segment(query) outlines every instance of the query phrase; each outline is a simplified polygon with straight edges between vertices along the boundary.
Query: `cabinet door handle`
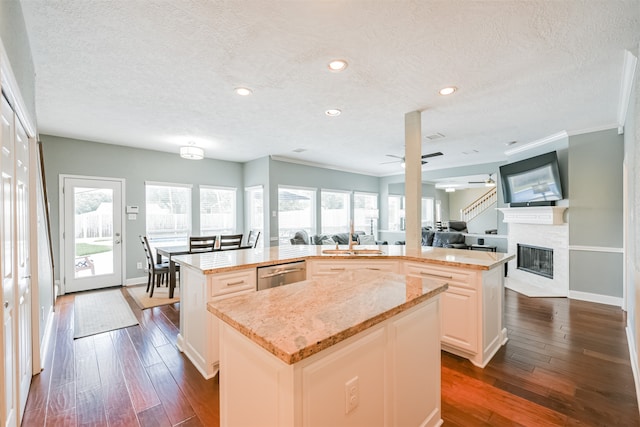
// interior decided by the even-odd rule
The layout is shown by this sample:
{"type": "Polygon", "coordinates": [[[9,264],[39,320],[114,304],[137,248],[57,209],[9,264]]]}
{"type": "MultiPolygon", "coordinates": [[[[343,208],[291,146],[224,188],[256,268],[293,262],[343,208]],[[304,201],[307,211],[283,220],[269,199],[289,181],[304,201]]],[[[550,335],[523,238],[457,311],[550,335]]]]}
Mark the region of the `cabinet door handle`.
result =
{"type": "Polygon", "coordinates": [[[444,275],[436,274],[432,273],[420,272],[420,275],[429,277],[433,277],[445,279],[453,279],[453,276],[444,275]]]}
{"type": "Polygon", "coordinates": [[[239,281],[233,282],[229,282],[225,285],[228,286],[234,286],[239,285],[245,283],[245,280],[241,280],[239,281]]]}
{"type": "Polygon", "coordinates": [[[376,271],[380,271],[380,268],[371,267],[367,267],[366,269],[376,271]]]}
{"type": "Polygon", "coordinates": [[[330,271],[343,271],[346,269],[344,268],[330,268],[330,271]]]}

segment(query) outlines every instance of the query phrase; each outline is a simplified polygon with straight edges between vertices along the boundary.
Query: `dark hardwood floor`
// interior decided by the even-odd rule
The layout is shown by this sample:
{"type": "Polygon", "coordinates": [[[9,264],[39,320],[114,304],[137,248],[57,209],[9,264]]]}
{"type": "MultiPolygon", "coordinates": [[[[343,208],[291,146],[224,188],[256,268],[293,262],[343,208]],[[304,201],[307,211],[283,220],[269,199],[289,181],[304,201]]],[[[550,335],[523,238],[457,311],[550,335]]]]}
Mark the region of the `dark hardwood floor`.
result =
{"type": "MultiPolygon", "coordinates": [[[[479,369],[464,359],[442,352],[442,409],[445,426],[640,426],[640,419],[626,340],[624,313],[615,307],[565,299],[532,299],[506,290],[505,310],[510,339],[485,369],[479,369]]],[[[140,311],[127,292],[123,292],[141,325],[84,338],[73,340],[73,294],[59,298],[56,307],[55,335],[42,373],[34,377],[22,426],[71,426],[75,425],[114,426],[217,426],[219,422],[218,386],[217,378],[206,381],[175,347],[179,321],[179,304],[140,311]]]]}

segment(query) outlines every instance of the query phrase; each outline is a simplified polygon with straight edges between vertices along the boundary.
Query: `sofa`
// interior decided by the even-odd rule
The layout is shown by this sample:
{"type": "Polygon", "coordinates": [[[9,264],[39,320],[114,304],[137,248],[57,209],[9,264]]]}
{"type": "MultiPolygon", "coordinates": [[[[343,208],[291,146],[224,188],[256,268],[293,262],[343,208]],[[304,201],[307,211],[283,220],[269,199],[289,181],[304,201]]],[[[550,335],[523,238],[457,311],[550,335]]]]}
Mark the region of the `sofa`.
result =
{"type": "MultiPolygon", "coordinates": [[[[330,236],[325,234],[315,235],[309,237],[307,232],[303,230],[298,230],[290,240],[292,245],[324,245],[333,245],[337,244],[342,245],[349,245],[348,237],[349,233],[338,233],[330,236]]],[[[365,231],[355,231],[352,237],[355,243],[364,245],[371,244],[381,245],[382,244],[387,244],[387,241],[376,241],[374,237],[370,235],[366,235],[365,231]]]]}
{"type": "MultiPolygon", "coordinates": [[[[421,245],[426,246],[461,249],[469,249],[465,242],[465,236],[462,232],[452,231],[436,231],[428,227],[422,227],[422,236],[421,245]]],[[[396,241],[395,244],[405,244],[405,241],[396,241]]]]}

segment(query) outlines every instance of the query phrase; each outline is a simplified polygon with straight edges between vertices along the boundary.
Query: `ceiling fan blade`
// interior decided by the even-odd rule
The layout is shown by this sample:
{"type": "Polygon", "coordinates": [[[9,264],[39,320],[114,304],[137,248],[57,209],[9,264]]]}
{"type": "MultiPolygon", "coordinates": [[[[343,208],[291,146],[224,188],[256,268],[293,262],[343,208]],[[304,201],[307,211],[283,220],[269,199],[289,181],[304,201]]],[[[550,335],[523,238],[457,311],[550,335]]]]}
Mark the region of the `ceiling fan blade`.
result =
{"type": "Polygon", "coordinates": [[[401,162],[401,160],[396,160],[392,161],[379,163],[379,164],[383,165],[381,164],[386,164],[397,163],[401,162]]]}
{"type": "Polygon", "coordinates": [[[433,152],[433,153],[422,155],[422,159],[433,157],[435,157],[443,155],[443,153],[441,152],[433,152]]]}
{"type": "Polygon", "coordinates": [[[386,154],[387,157],[391,157],[399,159],[403,161],[404,161],[404,157],[388,154],[386,154]]]}
{"type": "Polygon", "coordinates": [[[486,181],[469,181],[468,184],[485,184],[486,181]]]}

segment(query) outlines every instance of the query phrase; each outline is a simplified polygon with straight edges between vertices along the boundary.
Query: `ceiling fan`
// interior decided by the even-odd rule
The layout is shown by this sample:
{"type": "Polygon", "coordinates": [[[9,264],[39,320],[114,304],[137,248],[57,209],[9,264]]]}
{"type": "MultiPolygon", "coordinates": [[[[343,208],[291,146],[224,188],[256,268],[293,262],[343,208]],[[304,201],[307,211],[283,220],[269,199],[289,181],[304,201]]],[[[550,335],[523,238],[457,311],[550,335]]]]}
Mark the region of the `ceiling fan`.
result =
{"type": "MultiPolygon", "coordinates": [[[[388,154],[385,156],[399,159],[388,162],[384,162],[380,164],[387,164],[391,163],[400,162],[403,168],[405,165],[405,157],[403,156],[399,156],[388,154]]],[[[421,162],[423,165],[427,163],[429,163],[423,159],[444,155],[443,154],[442,152],[432,152],[434,153],[426,154],[421,156],[421,162]]]]}
{"type": "Polygon", "coordinates": [[[496,185],[496,183],[494,179],[492,178],[492,174],[489,174],[487,179],[483,181],[469,181],[468,184],[483,184],[488,187],[492,187],[496,185]]]}

